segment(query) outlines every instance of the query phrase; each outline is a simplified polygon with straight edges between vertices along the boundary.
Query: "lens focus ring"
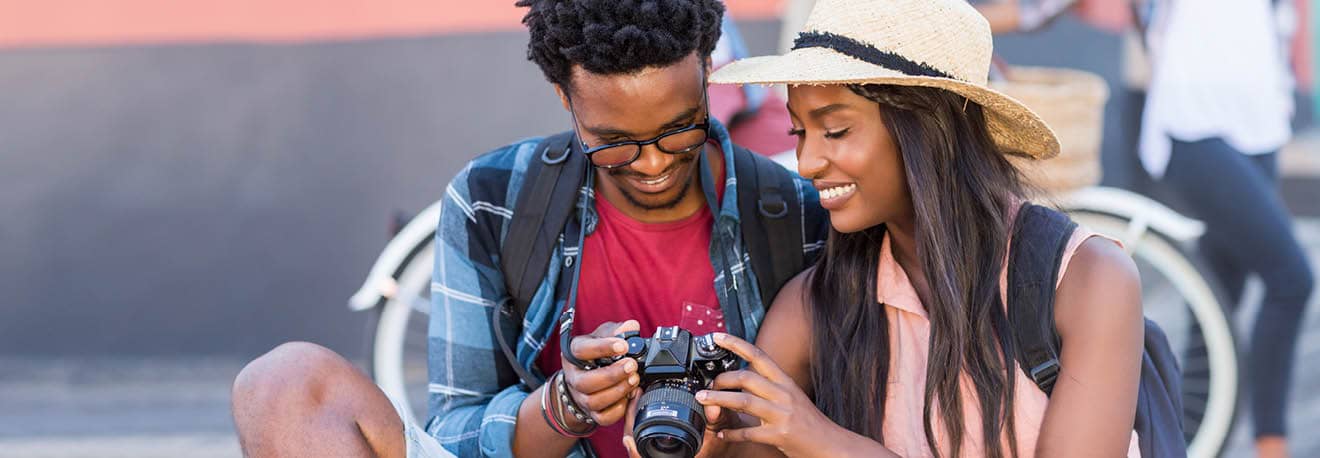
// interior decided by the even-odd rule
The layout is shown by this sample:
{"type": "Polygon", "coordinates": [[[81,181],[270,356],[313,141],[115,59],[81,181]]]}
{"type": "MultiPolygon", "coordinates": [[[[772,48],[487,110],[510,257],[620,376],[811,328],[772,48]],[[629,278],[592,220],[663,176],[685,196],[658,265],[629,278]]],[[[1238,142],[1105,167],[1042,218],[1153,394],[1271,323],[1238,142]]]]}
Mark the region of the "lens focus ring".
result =
{"type": "Polygon", "coordinates": [[[638,406],[644,408],[655,403],[668,403],[677,404],[690,409],[695,412],[704,412],[703,408],[695,399],[694,394],[689,391],[685,388],[668,384],[653,387],[645,391],[639,400],[638,406]]]}

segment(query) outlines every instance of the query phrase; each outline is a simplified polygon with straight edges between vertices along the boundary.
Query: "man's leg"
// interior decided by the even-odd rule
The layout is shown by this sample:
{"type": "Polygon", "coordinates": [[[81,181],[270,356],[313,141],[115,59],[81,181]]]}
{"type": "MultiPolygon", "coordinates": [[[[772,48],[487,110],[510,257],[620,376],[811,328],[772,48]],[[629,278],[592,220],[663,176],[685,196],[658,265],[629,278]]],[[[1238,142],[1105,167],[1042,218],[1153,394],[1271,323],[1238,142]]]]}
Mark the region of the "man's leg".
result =
{"type": "Polygon", "coordinates": [[[405,457],[404,425],[389,400],[368,377],[346,360],[329,349],[307,342],[293,342],[281,345],[248,364],[237,376],[232,391],[232,411],[244,455],[255,457],[282,456],[362,456],[405,457]]]}

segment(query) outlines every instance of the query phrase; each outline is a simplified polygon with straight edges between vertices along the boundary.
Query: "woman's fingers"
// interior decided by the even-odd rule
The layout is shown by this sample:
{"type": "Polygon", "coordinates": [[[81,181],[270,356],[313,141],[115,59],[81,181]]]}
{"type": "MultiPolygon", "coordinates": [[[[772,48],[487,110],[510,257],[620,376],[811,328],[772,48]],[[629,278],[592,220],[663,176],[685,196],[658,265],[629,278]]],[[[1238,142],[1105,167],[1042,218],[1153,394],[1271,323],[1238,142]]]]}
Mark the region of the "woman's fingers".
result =
{"type": "Polygon", "coordinates": [[[749,393],[740,392],[712,391],[700,391],[696,396],[697,401],[705,406],[716,406],[746,413],[761,419],[763,423],[768,420],[772,421],[779,418],[782,412],[775,404],[762,398],[749,393]]]}
{"type": "Polygon", "coordinates": [[[628,454],[632,458],[641,458],[639,453],[636,451],[636,447],[635,442],[631,435],[624,434],[623,438],[623,442],[628,454]]]}
{"type": "Polygon", "coordinates": [[[635,417],[637,409],[637,404],[640,396],[639,389],[634,389],[633,393],[629,397],[624,410],[624,426],[625,434],[632,431],[636,421],[635,417]]]}
{"type": "Polygon", "coordinates": [[[748,362],[752,369],[778,384],[786,383],[794,383],[791,379],[764,351],[752,344],[738,337],[724,333],[715,333],[714,339],[718,345],[736,354],[748,362]]]}
{"type": "Polygon", "coordinates": [[[636,407],[640,397],[639,389],[635,389],[634,393],[630,396],[625,408],[624,415],[625,420],[623,441],[628,454],[632,458],[641,458],[636,446],[635,441],[631,434],[634,429],[635,421],[636,407]]]}
{"type": "Polygon", "coordinates": [[[707,429],[719,430],[727,427],[728,419],[721,414],[723,410],[718,406],[708,405],[703,407],[707,420],[707,429]]]}
{"type": "Polygon", "coordinates": [[[717,390],[741,390],[775,402],[790,402],[789,397],[782,387],[772,382],[763,375],[747,370],[739,370],[720,374],[714,380],[710,389],[717,390]]]}

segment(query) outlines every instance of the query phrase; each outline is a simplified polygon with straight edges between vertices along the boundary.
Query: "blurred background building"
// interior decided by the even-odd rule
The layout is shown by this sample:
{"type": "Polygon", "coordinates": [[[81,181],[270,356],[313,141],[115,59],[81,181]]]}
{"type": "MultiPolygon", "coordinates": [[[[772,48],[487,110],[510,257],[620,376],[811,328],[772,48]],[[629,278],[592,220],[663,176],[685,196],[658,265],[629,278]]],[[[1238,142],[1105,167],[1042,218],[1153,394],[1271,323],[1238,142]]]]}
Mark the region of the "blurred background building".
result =
{"type": "MultiPolygon", "coordinates": [[[[235,455],[226,408],[228,383],[243,362],[286,340],[313,340],[353,358],[363,358],[368,315],[350,312],[344,302],[362,281],[399,215],[415,213],[440,197],[449,178],[471,157],[514,140],[564,130],[568,119],[538,69],[525,59],[526,34],[512,1],[407,0],[43,1],[0,0],[0,316],[0,456],[106,456],[107,449],[143,457],[143,439],[219,456],[235,455]]],[[[1040,33],[996,39],[996,51],[1008,63],[1079,68],[1105,76],[1111,86],[1103,148],[1107,185],[1145,187],[1133,150],[1139,102],[1122,83],[1122,38],[1067,17],[1040,33]]],[[[1297,140],[1282,157],[1284,197],[1310,233],[1303,240],[1320,252],[1320,134],[1315,127],[1320,101],[1311,88],[1320,44],[1305,26],[1299,32],[1297,140]]],[[[753,54],[768,54],[778,46],[782,0],[726,0],[753,54]]],[[[1320,355],[1316,325],[1298,354],[1320,355]]],[[[1320,23],[1320,14],[1303,0],[1298,13],[1320,23]]]]}

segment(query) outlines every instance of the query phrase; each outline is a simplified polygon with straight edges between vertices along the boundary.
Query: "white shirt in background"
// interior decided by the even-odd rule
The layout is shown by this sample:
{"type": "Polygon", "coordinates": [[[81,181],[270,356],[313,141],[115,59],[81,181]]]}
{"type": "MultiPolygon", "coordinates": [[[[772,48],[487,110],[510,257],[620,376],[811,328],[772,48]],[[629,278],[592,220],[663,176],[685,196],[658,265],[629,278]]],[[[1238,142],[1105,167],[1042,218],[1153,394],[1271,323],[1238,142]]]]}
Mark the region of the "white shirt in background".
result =
{"type": "Polygon", "coordinates": [[[1293,110],[1293,83],[1278,36],[1270,0],[1173,0],[1154,2],[1159,6],[1147,33],[1150,55],[1151,77],[1141,128],[1139,151],[1142,164],[1153,177],[1162,177],[1169,162],[1172,139],[1189,142],[1218,137],[1244,154],[1261,154],[1276,151],[1292,136],[1290,123],[1293,110]]]}

